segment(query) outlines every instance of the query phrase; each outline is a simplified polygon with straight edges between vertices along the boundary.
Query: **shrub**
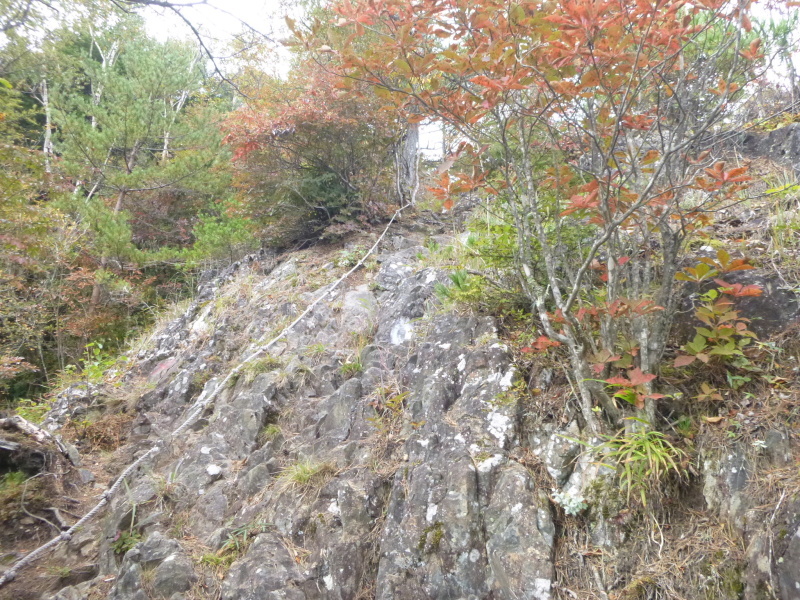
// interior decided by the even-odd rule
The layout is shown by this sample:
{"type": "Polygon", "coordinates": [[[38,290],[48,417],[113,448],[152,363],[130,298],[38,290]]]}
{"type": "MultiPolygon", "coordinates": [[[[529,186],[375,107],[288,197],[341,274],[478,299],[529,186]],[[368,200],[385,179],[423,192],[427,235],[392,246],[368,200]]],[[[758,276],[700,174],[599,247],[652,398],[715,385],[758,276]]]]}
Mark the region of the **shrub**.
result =
{"type": "MultiPolygon", "coordinates": [[[[546,336],[564,345],[584,420],[591,431],[599,431],[593,408],[599,402],[610,420],[619,423],[623,414],[592,374],[592,354],[599,349],[609,356],[618,355],[618,341],[635,342],[632,366],[653,375],[661,361],[679,297],[674,280],[690,235],[708,224],[710,212],[736,202],[749,179],[745,169],[716,161],[706,149],[709,135],[722,128],[763,58],[745,11],[731,0],[696,7],[687,15],[682,0],[668,0],[658,8],[616,0],[601,5],[561,0],[547,5],[546,15],[531,4],[501,5],[490,0],[442,3],[395,0],[347,0],[334,4],[343,34],[331,44],[295,27],[296,40],[337,57],[331,67],[358,86],[368,81],[385,100],[412,122],[429,119],[444,123],[462,140],[442,171],[432,190],[447,209],[462,198],[486,198],[488,209],[506,209],[514,226],[506,229],[513,271],[546,336]]],[[[650,420],[656,415],[655,397],[644,398],[650,420]]]]}
{"type": "Polygon", "coordinates": [[[275,81],[254,91],[254,99],[231,116],[226,125],[228,132],[226,140],[233,148],[239,186],[247,191],[244,213],[253,218],[270,244],[279,245],[314,238],[321,234],[331,238],[361,227],[357,224],[381,217],[387,212],[384,200],[389,194],[391,182],[385,174],[391,158],[390,149],[396,136],[393,118],[380,110],[377,98],[366,89],[346,94],[337,88],[337,78],[311,61],[300,65],[287,82],[275,81]]]}

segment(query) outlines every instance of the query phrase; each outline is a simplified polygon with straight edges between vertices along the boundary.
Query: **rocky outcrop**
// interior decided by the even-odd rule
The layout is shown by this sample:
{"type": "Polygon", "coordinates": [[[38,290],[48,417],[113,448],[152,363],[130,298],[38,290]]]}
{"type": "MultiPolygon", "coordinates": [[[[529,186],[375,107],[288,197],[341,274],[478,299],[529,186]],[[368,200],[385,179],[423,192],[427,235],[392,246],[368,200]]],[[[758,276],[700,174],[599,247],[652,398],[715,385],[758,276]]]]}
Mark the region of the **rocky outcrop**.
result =
{"type": "Polygon", "coordinates": [[[765,133],[752,131],[741,134],[736,141],[735,146],[745,157],[761,157],[770,159],[777,163],[793,169],[796,174],[800,177],[800,124],[794,123],[765,133]]]}
{"type": "MultiPolygon", "coordinates": [[[[711,593],[720,562],[710,552],[703,587],[692,574],[647,571],[655,560],[654,541],[637,531],[651,522],[632,515],[609,467],[587,452],[570,409],[554,411],[517,402],[512,388],[521,378],[492,318],[441,310],[434,289],[448,282],[447,271],[425,265],[421,237],[408,232],[389,241],[361,281],[332,291],[325,283],[335,276],[332,264],[311,267],[296,257],[266,269],[257,257],[235,266],[203,286],[191,307],[157,333],[136,359],[136,379],[148,382],[135,400],[135,421],[123,452],[128,463],[157,443],[170,447],[139,469],[101,518],[59,550],[59,561],[95,559],[97,577],[41,596],[61,600],[93,596],[124,600],[189,598],[327,600],[447,598],[477,600],[544,600],[579,596],[581,590],[604,597],[637,598],[635,590],[661,589],[658,577],[679,577],[701,597],[738,597],[711,593]],[[233,378],[186,433],[173,440],[169,435],[203,389],[210,389],[254,348],[256,339],[270,339],[320,294],[326,296],[292,332],[233,378]],[[310,292],[298,285],[301,278],[315,280],[310,292]]],[[[729,521],[747,543],[748,553],[730,567],[741,590],[782,590],[777,597],[791,599],[800,547],[796,498],[786,497],[766,525],[748,491],[748,477],[768,456],[777,469],[793,464],[793,448],[787,433],[764,450],[743,446],[727,454],[709,446],[696,469],[694,510],[708,509],[707,518],[729,521]]],[[[54,432],[77,405],[88,405],[101,390],[81,388],[63,396],[47,423],[54,432]]],[[[674,544],[686,543],[680,531],[698,532],[696,524],[681,531],[676,518],[674,544]]],[[[569,386],[564,386],[560,407],[570,406],[569,386]]],[[[664,511],[678,511],[666,501],[664,511]]]]}

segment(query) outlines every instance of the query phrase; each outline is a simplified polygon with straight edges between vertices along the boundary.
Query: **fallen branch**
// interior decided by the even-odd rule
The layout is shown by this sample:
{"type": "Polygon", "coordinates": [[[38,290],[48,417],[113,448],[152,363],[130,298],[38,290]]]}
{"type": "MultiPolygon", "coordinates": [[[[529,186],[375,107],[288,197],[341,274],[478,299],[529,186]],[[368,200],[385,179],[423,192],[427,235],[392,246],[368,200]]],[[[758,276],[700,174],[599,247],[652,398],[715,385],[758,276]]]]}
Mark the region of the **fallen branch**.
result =
{"type": "Polygon", "coordinates": [[[0,429],[11,430],[16,430],[26,434],[41,443],[53,443],[65,457],[69,458],[69,454],[66,447],[60,439],[38,426],[18,415],[11,416],[13,417],[0,419],[0,429]]]}

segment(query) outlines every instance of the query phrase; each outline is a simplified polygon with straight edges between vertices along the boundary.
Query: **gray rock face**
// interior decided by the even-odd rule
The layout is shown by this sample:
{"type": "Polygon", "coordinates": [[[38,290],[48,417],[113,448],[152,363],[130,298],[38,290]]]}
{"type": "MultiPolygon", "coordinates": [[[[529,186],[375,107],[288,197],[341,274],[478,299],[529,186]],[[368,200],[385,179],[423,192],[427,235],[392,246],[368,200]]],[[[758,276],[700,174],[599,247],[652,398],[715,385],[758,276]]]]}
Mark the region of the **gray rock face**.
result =
{"type": "Polygon", "coordinates": [[[160,532],[154,532],[147,540],[138,544],[126,553],[120,569],[120,573],[108,598],[122,600],[134,600],[145,599],[149,597],[145,590],[145,579],[149,580],[148,586],[157,597],[169,598],[174,594],[188,591],[197,579],[193,563],[176,540],[164,537],[160,532]]]}
{"type": "MultiPolygon", "coordinates": [[[[137,472],[100,521],[72,539],[66,552],[85,561],[97,555],[98,577],[46,597],[69,600],[100,592],[113,599],[221,597],[226,600],[417,600],[427,598],[461,600],[544,600],[579,597],[555,566],[559,539],[567,529],[586,546],[558,555],[580,555],[587,564],[598,554],[611,563],[630,537],[621,505],[608,510],[602,493],[621,501],[613,471],[574,440],[583,436],[574,417],[546,418],[514,400],[513,385],[521,380],[492,318],[439,311],[434,292],[437,283],[448,283],[447,271],[421,266],[418,257],[427,253],[418,238],[394,238],[378,257],[380,268],[369,285],[295,295],[290,284],[304,269],[295,259],[265,270],[256,259],[242,263],[202,285],[196,302],[155,336],[154,345],[138,357],[138,373],[152,388],[139,399],[135,435],[125,451],[137,457],[155,442],[164,442],[200,393],[252,351],[254,340],[273,333],[322,293],[327,297],[286,337],[218,394],[199,420],[164,452],[137,472]],[[595,502],[579,516],[568,516],[548,497],[553,489],[595,502]],[[135,531],[143,540],[121,557],[110,547],[119,531],[135,531]]],[[[800,558],[799,518],[786,507],[775,522],[788,532],[780,544],[752,517],[747,485],[758,466],[742,446],[725,453],[705,451],[699,480],[710,513],[732,523],[748,549],[747,560],[739,566],[745,590],[763,589],[764,582],[780,582],[783,598],[791,598],[800,558]]],[[[793,465],[792,441],[786,433],[766,433],[764,455],[775,468],[793,465]]],[[[608,588],[594,597],[619,597],[631,574],[622,572],[607,576],[608,588]]],[[[551,386],[558,376],[556,366],[540,378],[551,386]]],[[[590,586],[605,575],[593,572],[590,586]]]]}
{"type": "MultiPolygon", "coordinates": [[[[797,323],[800,318],[800,302],[794,290],[787,289],[785,284],[776,274],[757,270],[734,271],[723,276],[723,280],[728,284],[757,285],[762,289],[762,294],[758,296],[736,298],[734,302],[739,315],[750,320],[748,326],[760,339],[764,339],[797,323]]],[[[695,327],[700,327],[704,324],[696,318],[694,313],[698,300],[697,287],[687,286],[687,295],[678,314],[674,328],[678,338],[689,341],[695,334],[695,327]]],[[[716,284],[703,285],[702,291],[705,292],[716,284]]]]}
{"type": "Polygon", "coordinates": [[[800,600],[800,525],[790,537],[787,549],[778,560],[777,571],[777,575],[779,583],[781,596],[782,600],[800,600]]]}
{"type": "Polygon", "coordinates": [[[227,600],[260,600],[265,599],[306,600],[306,594],[299,588],[306,579],[285,547],[278,541],[265,534],[257,537],[244,559],[234,564],[222,585],[222,599],[227,600]]]}
{"type": "Polygon", "coordinates": [[[736,447],[720,456],[706,458],[704,466],[705,478],[703,492],[708,507],[732,522],[739,528],[743,530],[744,524],[743,517],[747,507],[746,499],[743,495],[749,477],[750,461],[744,448],[736,447]]]}
{"type": "Polygon", "coordinates": [[[763,290],[762,295],[758,296],[740,298],[736,300],[736,307],[741,316],[749,318],[751,322],[748,327],[757,334],[760,338],[764,339],[775,333],[782,331],[800,318],[800,303],[796,294],[793,290],[787,289],[785,283],[774,274],[753,270],[735,272],[725,275],[723,279],[729,284],[757,285],[763,290]]]}
{"type": "Polygon", "coordinates": [[[738,141],[736,146],[746,157],[766,157],[776,162],[793,168],[796,174],[800,175],[800,124],[795,123],[766,133],[750,132],[744,134],[738,141]]]}

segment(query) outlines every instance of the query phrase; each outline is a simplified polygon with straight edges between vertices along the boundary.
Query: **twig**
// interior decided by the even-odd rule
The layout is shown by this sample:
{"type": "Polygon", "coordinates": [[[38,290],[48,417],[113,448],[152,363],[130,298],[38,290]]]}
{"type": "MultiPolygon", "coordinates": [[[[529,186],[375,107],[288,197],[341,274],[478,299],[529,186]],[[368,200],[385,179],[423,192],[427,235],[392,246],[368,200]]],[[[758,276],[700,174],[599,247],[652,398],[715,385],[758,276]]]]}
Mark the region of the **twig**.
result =
{"type": "Polygon", "coordinates": [[[466,272],[471,275],[483,278],[486,282],[500,290],[506,290],[503,286],[495,280],[487,275],[483,272],[471,269],[467,269],[466,272]]]}
{"type": "Polygon", "coordinates": [[[778,589],[774,580],[774,575],[772,566],[774,562],[774,535],[772,535],[772,528],[776,517],[782,503],[786,495],[786,490],[784,487],[780,498],[776,506],[770,519],[768,531],[769,539],[769,551],[770,555],[769,566],[770,584],[773,590],[778,589]]]}
{"type": "Polygon", "coordinates": [[[64,519],[61,515],[61,511],[56,507],[52,506],[46,509],[53,513],[55,518],[58,522],[61,530],[65,530],[69,529],[69,525],[64,519]]]}
{"type": "Polygon", "coordinates": [[[47,519],[43,517],[34,514],[27,510],[24,503],[25,495],[26,495],[28,482],[44,474],[40,473],[27,479],[24,483],[24,485],[20,500],[20,507],[23,512],[27,515],[35,519],[37,519],[46,523],[60,532],[61,529],[47,519]]]}
{"type": "Polygon", "coordinates": [[[605,588],[605,584],[603,583],[602,578],[596,565],[590,562],[590,567],[596,584],[598,588],[599,593],[603,600],[608,600],[608,596],[605,588]]]}

